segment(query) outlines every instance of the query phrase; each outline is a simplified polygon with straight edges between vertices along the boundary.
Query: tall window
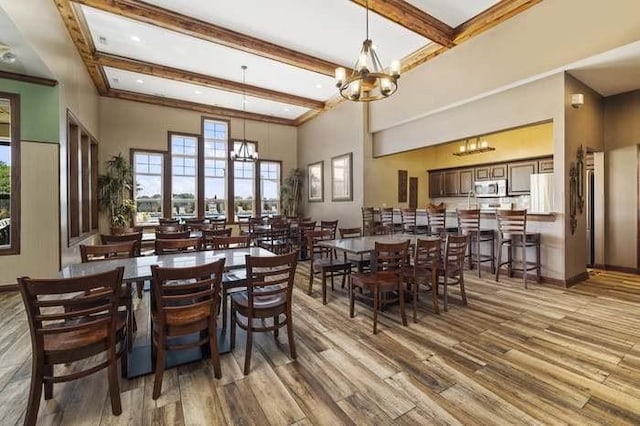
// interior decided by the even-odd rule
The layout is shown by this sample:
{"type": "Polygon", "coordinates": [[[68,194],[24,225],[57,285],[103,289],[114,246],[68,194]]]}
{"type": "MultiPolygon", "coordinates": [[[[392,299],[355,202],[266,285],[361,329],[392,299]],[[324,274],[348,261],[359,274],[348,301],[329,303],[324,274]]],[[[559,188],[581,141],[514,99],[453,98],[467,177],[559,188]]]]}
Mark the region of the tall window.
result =
{"type": "Polygon", "coordinates": [[[172,133],[170,136],[170,143],[172,174],[171,207],[173,217],[191,217],[198,216],[198,137],[194,135],[188,135],[172,133]]]}
{"type": "MultiPolygon", "coordinates": [[[[234,180],[233,184],[234,198],[234,210],[235,218],[245,218],[251,216],[255,216],[255,180],[256,164],[252,162],[233,161],[234,173],[234,180]]],[[[240,142],[234,142],[234,149],[238,149],[240,142]]],[[[255,145],[251,144],[253,148],[255,151],[255,145]]]]}
{"type": "Polygon", "coordinates": [[[163,217],[163,205],[164,153],[160,152],[132,151],[134,179],[134,196],[137,210],[135,220],[135,225],[159,224],[159,217],[163,217]]]}
{"type": "Polygon", "coordinates": [[[203,123],[204,147],[204,216],[209,217],[215,217],[226,216],[227,184],[227,165],[228,151],[227,147],[228,135],[228,127],[227,122],[205,119],[203,123]]]}
{"type": "Polygon", "coordinates": [[[280,193],[281,171],[281,163],[274,161],[259,161],[260,175],[259,185],[261,202],[261,215],[276,215],[280,214],[280,193]]]}
{"type": "Polygon", "coordinates": [[[19,95],[0,92],[0,254],[19,254],[19,209],[20,205],[19,200],[19,124],[18,120],[19,114],[19,95]]]}

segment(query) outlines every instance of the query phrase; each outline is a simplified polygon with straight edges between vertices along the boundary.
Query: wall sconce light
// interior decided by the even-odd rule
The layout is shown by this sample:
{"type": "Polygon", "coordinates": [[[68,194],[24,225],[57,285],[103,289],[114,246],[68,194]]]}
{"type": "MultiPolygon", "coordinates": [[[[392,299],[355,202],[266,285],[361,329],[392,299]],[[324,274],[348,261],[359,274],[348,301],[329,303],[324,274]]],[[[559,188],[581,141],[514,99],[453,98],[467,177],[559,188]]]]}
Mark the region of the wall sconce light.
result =
{"type": "Polygon", "coordinates": [[[571,103],[572,107],[577,109],[582,107],[584,104],[584,95],[582,94],[572,94],[571,97],[571,103]]]}

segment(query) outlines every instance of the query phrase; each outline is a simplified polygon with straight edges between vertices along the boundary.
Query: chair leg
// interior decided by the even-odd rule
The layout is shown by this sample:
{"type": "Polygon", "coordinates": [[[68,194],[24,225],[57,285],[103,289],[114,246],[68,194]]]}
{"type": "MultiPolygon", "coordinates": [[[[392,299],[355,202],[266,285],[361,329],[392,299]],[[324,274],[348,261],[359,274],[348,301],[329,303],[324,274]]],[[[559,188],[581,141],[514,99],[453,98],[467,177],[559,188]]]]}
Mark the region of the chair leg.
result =
{"type": "Polygon", "coordinates": [[[158,342],[156,363],[154,385],[152,398],[155,400],[158,399],[161,393],[162,387],[163,376],[165,368],[166,358],[165,339],[163,335],[159,335],[158,338],[158,342]]]}
{"type": "Polygon", "coordinates": [[[400,301],[400,305],[401,317],[403,326],[408,326],[406,314],[405,299],[405,290],[401,281],[400,280],[398,287],[399,297],[400,301]]]}
{"type": "Polygon", "coordinates": [[[444,311],[447,312],[448,312],[448,274],[446,271],[444,274],[444,285],[443,283],[444,289],[444,311]]]}
{"type": "Polygon", "coordinates": [[[491,272],[494,273],[495,273],[496,266],[495,261],[496,260],[495,253],[495,234],[492,234],[491,239],[491,272]]]}
{"type": "Polygon", "coordinates": [[[497,258],[497,263],[495,269],[495,281],[498,282],[499,280],[500,270],[502,263],[502,241],[500,240],[498,241],[497,258]]]}
{"type": "Polygon", "coordinates": [[[512,238],[509,244],[508,245],[507,256],[508,265],[507,263],[508,270],[507,268],[508,273],[508,277],[511,278],[513,277],[513,250],[515,246],[515,242],[512,238]]]}
{"type": "Polygon", "coordinates": [[[45,400],[49,400],[53,398],[53,380],[45,380],[44,377],[53,378],[53,365],[43,365],[43,376],[45,400]]]}
{"type": "Polygon", "coordinates": [[[253,335],[252,326],[253,322],[251,318],[247,318],[247,323],[248,325],[246,333],[245,361],[244,368],[244,375],[248,375],[250,371],[250,367],[252,351],[253,335]]]}
{"type": "Polygon", "coordinates": [[[274,324],[274,338],[276,341],[276,342],[278,341],[279,333],[279,315],[275,315],[273,318],[274,324]]]}
{"type": "Polygon", "coordinates": [[[235,348],[236,332],[236,311],[234,303],[232,301],[231,305],[230,326],[230,347],[232,351],[235,348]]]}
{"type": "Polygon", "coordinates": [[[537,283],[540,283],[541,279],[541,244],[539,238],[536,243],[536,279],[537,283]]]}
{"type": "Polygon", "coordinates": [[[314,277],[313,268],[313,262],[311,262],[310,269],[309,277],[309,281],[308,290],[307,292],[310,296],[312,293],[312,289],[314,277]]]}
{"type": "Polygon", "coordinates": [[[412,287],[413,293],[413,320],[415,324],[417,321],[417,301],[418,291],[419,287],[417,279],[414,278],[414,282],[412,287]]]}
{"type": "Polygon", "coordinates": [[[289,346],[290,350],[290,354],[291,358],[295,360],[297,357],[297,353],[295,345],[294,337],[294,333],[292,317],[291,306],[289,306],[287,310],[287,333],[289,346]]]}
{"type": "Polygon", "coordinates": [[[478,278],[481,278],[481,261],[480,246],[481,248],[480,239],[481,241],[480,235],[480,231],[478,228],[478,232],[476,236],[476,261],[478,278]]]}
{"type": "Polygon", "coordinates": [[[216,379],[220,379],[222,377],[221,370],[220,356],[218,347],[217,336],[217,326],[215,317],[212,317],[212,320],[210,324],[209,335],[209,340],[211,356],[211,360],[213,364],[214,370],[214,375],[216,379]]]}
{"type": "Polygon", "coordinates": [[[376,287],[373,291],[374,294],[373,299],[373,334],[377,334],[377,321],[378,311],[379,299],[380,295],[379,293],[379,289],[376,287]]]}
{"type": "Polygon", "coordinates": [[[439,315],[440,314],[438,296],[438,279],[437,270],[435,267],[432,269],[431,280],[431,284],[432,302],[434,310],[435,313],[439,315]]]}
{"type": "Polygon", "coordinates": [[[327,303],[327,295],[326,276],[326,271],[323,267],[322,272],[322,297],[323,305],[326,305],[327,303]]]}
{"type": "Polygon", "coordinates": [[[119,416],[122,412],[117,368],[117,361],[116,357],[115,348],[113,348],[110,355],[110,362],[107,368],[108,372],[108,380],[109,390],[112,412],[115,416],[119,416]]]}
{"type": "Polygon", "coordinates": [[[144,281],[137,281],[136,284],[136,293],[138,298],[141,299],[142,299],[143,293],[144,281]]]}
{"type": "Polygon", "coordinates": [[[460,270],[459,284],[462,301],[462,304],[466,306],[467,304],[467,300],[465,288],[464,279],[464,275],[463,270],[460,270]]]}
{"type": "Polygon", "coordinates": [[[349,294],[349,315],[352,319],[355,315],[355,311],[354,307],[355,307],[354,299],[355,295],[354,294],[354,290],[351,276],[349,279],[349,284],[348,288],[349,294]]]}
{"type": "Polygon", "coordinates": [[[225,333],[226,331],[228,318],[227,320],[228,299],[228,293],[226,288],[222,288],[222,329],[225,333]]]}
{"type": "Polygon", "coordinates": [[[525,289],[527,289],[527,269],[528,269],[526,256],[527,252],[526,243],[526,235],[523,235],[522,240],[522,251],[523,273],[523,284],[525,289]]]}
{"type": "Polygon", "coordinates": [[[38,414],[43,385],[43,366],[38,363],[34,357],[32,364],[32,372],[29,396],[25,419],[25,425],[30,425],[28,426],[36,425],[37,416],[38,414]]]}

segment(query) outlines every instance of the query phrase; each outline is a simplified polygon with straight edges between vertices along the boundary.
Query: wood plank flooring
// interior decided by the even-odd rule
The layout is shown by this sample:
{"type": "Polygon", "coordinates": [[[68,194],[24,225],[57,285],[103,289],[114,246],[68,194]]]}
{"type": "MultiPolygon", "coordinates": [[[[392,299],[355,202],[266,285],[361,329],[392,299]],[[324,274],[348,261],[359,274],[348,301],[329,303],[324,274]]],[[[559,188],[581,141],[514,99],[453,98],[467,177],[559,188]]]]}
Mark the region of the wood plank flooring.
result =
{"type": "MultiPolygon", "coordinates": [[[[209,362],[201,362],[166,371],[161,399],[151,400],[153,375],[129,381],[121,379],[122,415],[114,418],[111,413],[104,371],[79,381],[55,386],[54,399],[41,404],[39,422],[43,424],[105,425],[120,424],[179,424],[195,425],[228,424],[331,424],[640,424],[640,277],[614,272],[593,272],[590,279],[568,290],[535,284],[525,291],[519,281],[480,279],[467,273],[468,307],[462,307],[454,289],[449,312],[434,316],[429,307],[430,298],[423,295],[418,322],[401,327],[396,307],[381,315],[379,335],[371,335],[371,313],[368,307],[356,305],[356,317],[349,320],[347,296],[338,283],[326,306],[322,305],[318,281],[311,296],[307,295],[308,264],[299,266],[296,282],[294,316],[298,360],[291,361],[284,330],[277,344],[271,335],[260,335],[254,345],[251,373],[245,377],[240,369],[244,358],[244,338],[241,333],[236,352],[222,357],[223,379],[215,380],[209,362]]],[[[0,295],[0,425],[23,422],[30,377],[30,340],[22,303],[18,294],[0,295]]],[[[136,344],[145,343],[148,295],[136,305],[139,330],[136,344]]]]}

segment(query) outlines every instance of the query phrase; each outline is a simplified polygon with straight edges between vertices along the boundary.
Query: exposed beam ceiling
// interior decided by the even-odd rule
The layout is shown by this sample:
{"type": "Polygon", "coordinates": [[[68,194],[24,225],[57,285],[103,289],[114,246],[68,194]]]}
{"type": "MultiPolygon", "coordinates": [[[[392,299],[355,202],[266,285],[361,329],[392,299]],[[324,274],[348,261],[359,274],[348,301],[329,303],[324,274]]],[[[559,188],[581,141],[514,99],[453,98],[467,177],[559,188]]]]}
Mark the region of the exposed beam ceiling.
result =
{"type": "Polygon", "coordinates": [[[266,115],[219,107],[209,105],[175,99],[125,91],[121,90],[110,89],[104,96],[113,98],[164,106],[199,112],[214,115],[259,121],[292,126],[294,125],[294,120],[266,115]]]}
{"type": "Polygon", "coordinates": [[[225,28],[152,5],[133,0],[73,0],[77,3],[88,6],[131,19],[157,26],[169,30],[219,44],[239,50],[264,57],[325,75],[333,76],[336,68],[342,65],[321,59],[250,36],[233,31],[225,28]]]}
{"type": "MultiPolygon", "coordinates": [[[[446,47],[454,47],[453,34],[453,28],[443,22],[403,0],[373,0],[369,2],[369,9],[374,12],[434,42],[446,47]]],[[[351,1],[366,8],[367,0],[351,0],[351,1]]]]}
{"type": "Polygon", "coordinates": [[[322,110],[326,104],[322,101],[316,100],[241,83],[201,74],[165,66],[101,53],[94,54],[94,62],[100,65],[169,79],[183,82],[190,83],[237,93],[245,93],[248,95],[299,106],[317,110],[322,110]]]}

